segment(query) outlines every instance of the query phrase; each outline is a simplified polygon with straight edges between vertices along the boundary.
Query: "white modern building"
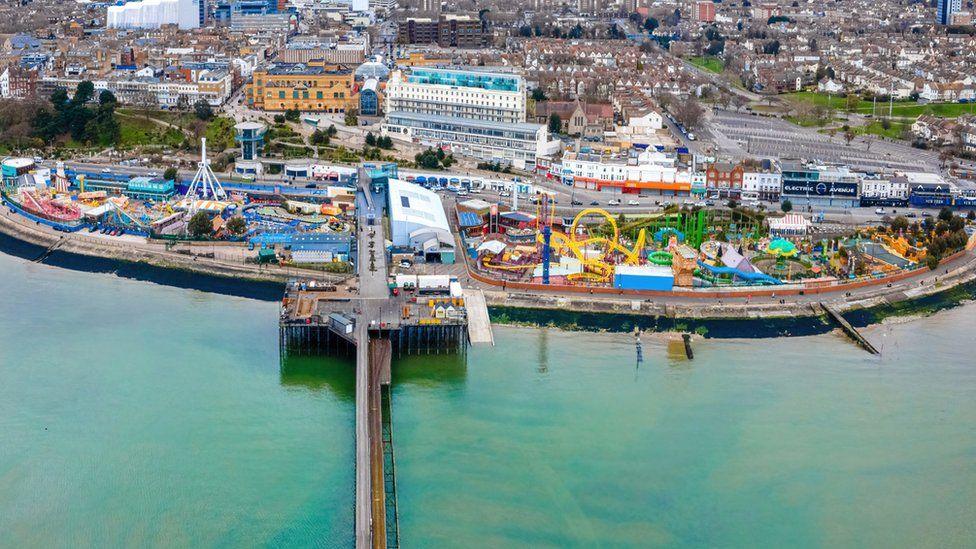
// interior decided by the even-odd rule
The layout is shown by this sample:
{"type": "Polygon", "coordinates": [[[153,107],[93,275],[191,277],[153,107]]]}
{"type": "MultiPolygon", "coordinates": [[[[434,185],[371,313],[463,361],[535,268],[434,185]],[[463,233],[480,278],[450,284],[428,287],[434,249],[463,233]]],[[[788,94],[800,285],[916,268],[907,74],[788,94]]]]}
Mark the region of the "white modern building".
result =
{"type": "Polygon", "coordinates": [[[558,140],[550,140],[547,128],[541,124],[523,123],[505,123],[482,121],[472,119],[397,111],[387,113],[381,133],[392,138],[412,142],[431,147],[444,147],[452,152],[486,161],[508,163],[519,169],[534,169],[536,158],[557,153],[561,145],[558,140]]]}
{"type": "Polygon", "coordinates": [[[443,205],[439,196],[434,192],[417,185],[397,179],[389,179],[388,184],[388,208],[391,232],[391,239],[395,247],[412,250],[415,254],[422,254],[425,259],[450,263],[454,263],[455,243],[443,205]]]}
{"type": "Polygon", "coordinates": [[[201,3],[206,0],[141,0],[107,7],[106,22],[108,28],[143,29],[156,29],[163,25],[178,25],[180,29],[186,30],[200,27],[205,15],[205,8],[201,8],[201,3]]]}
{"type": "Polygon", "coordinates": [[[521,123],[526,121],[526,88],[524,79],[519,75],[455,69],[415,68],[408,72],[398,70],[391,72],[385,91],[385,112],[407,112],[465,118],[486,121],[508,123],[521,123]]]}

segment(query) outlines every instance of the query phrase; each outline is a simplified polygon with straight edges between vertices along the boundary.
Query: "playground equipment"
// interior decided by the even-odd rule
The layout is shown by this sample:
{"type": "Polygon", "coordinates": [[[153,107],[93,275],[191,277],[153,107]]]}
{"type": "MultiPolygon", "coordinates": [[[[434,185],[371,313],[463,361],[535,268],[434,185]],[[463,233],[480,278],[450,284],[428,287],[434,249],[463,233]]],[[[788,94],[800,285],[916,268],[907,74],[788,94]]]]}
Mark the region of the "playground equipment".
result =
{"type": "Polygon", "coordinates": [[[784,239],[777,238],[770,242],[765,252],[771,255],[781,258],[786,258],[793,257],[799,254],[799,251],[793,243],[784,239]]]}
{"type": "Polygon", "coordinates": [[[81,218],[81,211],[76,205],[69,203],[65,203],[48,198],[39,198],[32,192],[21,188],[20,195],[23,207],[31,212],[56,221],[75,221],[81,218]]]}
{"type": "Polygon", "coordinates": [[[713,277],[730,276],[734,279],[736,278],[753,283],[760,284],[778,285],[783,283],[779,280],[758,271],[749,272],[726,266],[714,266],[699,260],[698,264],[699,268],[705,271],[713,277]]]}
{"type": "Polygon", "coordinates": [[[680,240],[696,248],[705,240],[708,229],[712,224],[712,214],[710,210],[701,209],[696,211],[681,211],[673,213],[654,214],[624,223],[621,228],[621,232],[630,234],[635,230],[644,230],[653,235],[653,239],[658,242],[664,242],[671,234],[678,236],[680,240]]]}
{"type": "Polygon", "coordinates": [[[651,263],[658,265],[666,265],[668,266],[672,265],[672,255],[670,252],[662,251],[654,251],[647,255],[647,260],[651,263]]]}
{"type": "Polygon", "coordinates": [[[881,244],[889,251],[913,263],[918,263],[923,262],[927,254],[927,249],[910,245],[907,239],[902,236],[895,238],[888,235],[880,235],[881,244]]]}

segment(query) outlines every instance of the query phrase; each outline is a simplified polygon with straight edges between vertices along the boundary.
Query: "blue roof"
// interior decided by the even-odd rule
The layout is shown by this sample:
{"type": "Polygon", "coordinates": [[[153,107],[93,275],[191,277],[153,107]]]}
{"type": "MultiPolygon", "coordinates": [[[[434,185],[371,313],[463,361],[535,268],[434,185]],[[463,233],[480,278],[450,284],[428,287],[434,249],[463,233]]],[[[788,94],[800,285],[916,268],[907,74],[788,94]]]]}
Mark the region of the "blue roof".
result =
{"type": "Polygon", "coordinates": [[[460,226],[464,228],[471,227],[476,227],[482,225],[482,220],[480,216],[475,213],[471,212],[458,212],[458,218],[460,226]]]}
{"type": "Polygon", "coordinates": [[[502,217],[516,221],[523,222],[530,222],[534,220],[534,216],[529,215],[521,212],[505,212],[500,214],[502,217]]]}

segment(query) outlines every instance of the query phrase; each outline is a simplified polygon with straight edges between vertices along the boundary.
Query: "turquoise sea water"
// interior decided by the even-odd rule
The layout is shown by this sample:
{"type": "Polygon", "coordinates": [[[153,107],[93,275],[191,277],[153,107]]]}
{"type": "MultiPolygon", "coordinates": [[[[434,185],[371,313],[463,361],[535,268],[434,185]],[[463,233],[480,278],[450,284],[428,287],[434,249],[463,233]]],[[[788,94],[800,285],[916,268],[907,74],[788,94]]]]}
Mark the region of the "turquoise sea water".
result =
{"type": "MultiPolygon", "coordinates": [[[[394,363],[393,402],[402,547],[629,546],[788,546],[965,547],[976,537],[976,361],[972,360],[976,305],[966,305],[923,319],[868,328],[865,333],[885,351],[876,359],[835,334],[797,338],[696,341],[694,361],[671,358],[661,337],[644,335],[644,363],[636,364],[633,337],[495,326],[495,348],[473,347],[466,356],[410,357],[394,363]]],[[[353,540],[353,365],[329,359],[278,360],[277,304],[37,265],[0,255],[0,546],[215,546],[350,547],[353,540]]]]}
{"type": "Polygon", "coordinates": [[[0,254],[0,547],[53,547],[321,545],[351,545],[353,526],[353,365],[319,360],[313,369],[299,362],[280,369],[277,348],[277,304],[229,297],[32,264],[0,254]]]}
{"type": "Polygon", "coordinates": [[[670,359],[662,339],[644,336],[644,362],[637,368],[633,336],[583,335],[553,330],[495,327],[495,349],[474,348],[466,364],[451,357],[415,358],[399,363],[394,371],[394,409],[402,546],[553,546],[809,547],[820,546],[912,547],[971,547],[976,535],[976,363],[972,358],[976,307],[969,305],[910,323],[868,328],[868,336],[886,347],[883,359],[874,358],[839,336],[754,340],[710,340],[695,344],[695,361],[670,359]]]}

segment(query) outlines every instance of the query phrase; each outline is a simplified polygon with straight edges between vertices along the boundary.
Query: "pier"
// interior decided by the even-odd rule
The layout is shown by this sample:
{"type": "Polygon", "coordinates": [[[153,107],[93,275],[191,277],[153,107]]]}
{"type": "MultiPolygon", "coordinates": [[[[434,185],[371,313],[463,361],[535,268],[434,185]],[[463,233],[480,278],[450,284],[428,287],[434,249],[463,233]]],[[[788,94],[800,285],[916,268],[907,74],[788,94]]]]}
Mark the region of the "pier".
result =
{"type": "Polygon", "coordinates": [[[398,547],[399,538],[391,400],[389,390],[392,378],[391,365],[393,356],[425,353],[466,352],[469,342],[494,343],[483,293],[479,291],[463,290],[454,282],[451,288],[411,288],[392,293],[387,258],[381,201],[373,196],[362,178],[357,199],[357,288],[347,288],[314,281],[294,281],[288,284],[282,306],[280,321],[280,349],[282,354],[356,356],[356,504],[355,519],[356,547],[360,549],[398,547]]]}

